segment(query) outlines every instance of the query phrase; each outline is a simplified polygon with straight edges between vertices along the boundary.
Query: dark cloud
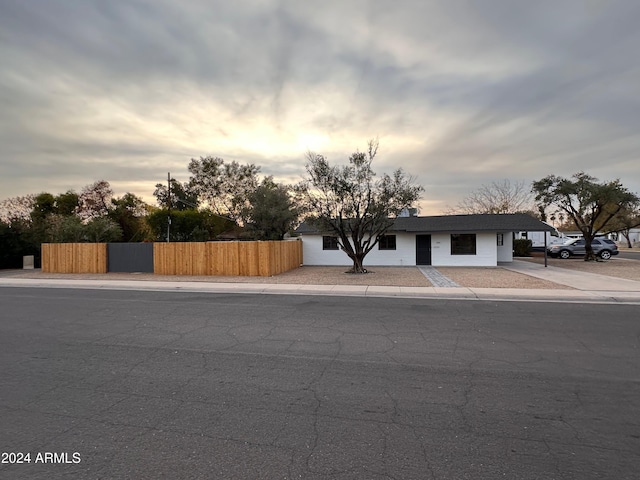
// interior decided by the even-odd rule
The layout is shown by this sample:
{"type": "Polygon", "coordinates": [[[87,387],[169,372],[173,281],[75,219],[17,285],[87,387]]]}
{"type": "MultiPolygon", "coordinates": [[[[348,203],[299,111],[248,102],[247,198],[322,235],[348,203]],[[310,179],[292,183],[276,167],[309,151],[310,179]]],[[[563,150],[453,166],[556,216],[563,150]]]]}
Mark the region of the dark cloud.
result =
{"type": "Polygon", "coordinates": [[[509,1],[465,2],[361,0],[314,2],[252,0],[246,2],[151,0],[108,1],[34,0],[3,0],[0,9],[0,198],[48,189],[62,191],[104,178],[122,193],[128,189],[149,197],[155,183],[170,170],[186,181],[188,159],[208,154],[261,165],[263,173],[291,181],[303,173],[304,153],[309,149],[323,152],[333,161],[343,161],[371,137],[380,137],[379,169],[386,172],[401,165],[425,184],[430,214],[455,203],[469,191],[493,180],[532,181],[550,173],[569,175],[581,169],[603,179],[620,177],[631,190],[640,191],[640,176],[635,159],[640,148],[640,71],[638,61],[640,5],[633,0],[610,1],[513,2],[509,1]]]}

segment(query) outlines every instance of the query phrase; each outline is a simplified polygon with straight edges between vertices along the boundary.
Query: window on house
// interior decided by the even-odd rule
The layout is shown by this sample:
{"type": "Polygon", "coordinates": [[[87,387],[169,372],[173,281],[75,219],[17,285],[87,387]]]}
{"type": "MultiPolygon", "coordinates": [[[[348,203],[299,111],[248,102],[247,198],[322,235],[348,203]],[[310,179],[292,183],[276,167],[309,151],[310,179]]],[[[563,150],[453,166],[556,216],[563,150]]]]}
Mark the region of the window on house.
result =
{"type": "Polygon", "coordinates": [[[504,244],[504,234],[500,233],[498,233],[497,236],[497,246],[503,246],[504,244]]]}
{"type": "Polygon", "coordinates": [[[384,235],[379,238],[379,250],[396,250],[396,236],[394,235],[384,235]]]}
{"type": "Polygon", "coordinates": [[[338,238],[334,236],[324,236],[322,237],[323,241],[323,250],[337,250],[339,249],[338,244],[338,238]]]}
{"type": "Polygon", "coordinates": [[[451,255],[476,255],[476,234],[451,234],[451,255]]]}

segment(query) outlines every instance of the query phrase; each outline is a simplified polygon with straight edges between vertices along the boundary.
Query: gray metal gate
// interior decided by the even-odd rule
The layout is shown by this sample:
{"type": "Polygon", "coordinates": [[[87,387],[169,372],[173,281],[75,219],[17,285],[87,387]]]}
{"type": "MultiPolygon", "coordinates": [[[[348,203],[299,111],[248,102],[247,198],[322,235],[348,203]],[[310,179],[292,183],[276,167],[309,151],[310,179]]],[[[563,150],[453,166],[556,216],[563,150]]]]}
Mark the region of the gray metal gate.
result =
{"type": "Polygon", "coordinates": [[[153,250],[153,243],[108,243],[108,272],[139,272],[154,273],[153,250]]]}

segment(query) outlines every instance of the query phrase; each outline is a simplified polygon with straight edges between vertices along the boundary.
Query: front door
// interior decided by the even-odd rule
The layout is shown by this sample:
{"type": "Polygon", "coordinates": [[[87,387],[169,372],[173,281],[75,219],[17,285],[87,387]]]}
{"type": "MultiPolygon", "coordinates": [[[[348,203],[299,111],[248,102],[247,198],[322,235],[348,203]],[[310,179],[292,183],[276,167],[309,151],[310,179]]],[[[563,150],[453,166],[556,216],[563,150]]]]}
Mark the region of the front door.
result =
{"type": "Polygon", "coordinates": [[[416,265],[431,265],[431,235],[416,235],[416,265]]]}

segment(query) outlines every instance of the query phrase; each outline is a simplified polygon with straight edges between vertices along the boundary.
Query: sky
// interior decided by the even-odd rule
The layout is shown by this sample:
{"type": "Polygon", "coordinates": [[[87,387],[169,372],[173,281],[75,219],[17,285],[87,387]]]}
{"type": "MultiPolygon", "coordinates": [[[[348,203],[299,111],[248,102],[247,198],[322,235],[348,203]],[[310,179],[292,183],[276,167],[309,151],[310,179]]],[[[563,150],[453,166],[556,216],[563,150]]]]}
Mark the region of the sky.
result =
{"type": "Polygon", "coordinates": [[[501,0],[324,0],[320,3],[295,0],[0,0],[0,199],[45,191],[56,194],[107,179],[118,196],[130,191],[152,203],[155,183],[166,182],[167,172],[180,181],[189,180],[189,159],[209,155],[261,166],[261,173],[286,183],[302,180],[308,150],[325,156],[332,164],[345,164],[351,152],[366,150],[368,139],[378,138],[381,147],[372,167],[379,173],[390,173],[400,166],[425,188],[420,214],[439,215],[477,188],[494,181],[531,182],[551,174],[569,176],[582,170],[604,181],[619,178],[629,190],[640,194],[640,3],[636,0],[527,1],[501,0]]]}

